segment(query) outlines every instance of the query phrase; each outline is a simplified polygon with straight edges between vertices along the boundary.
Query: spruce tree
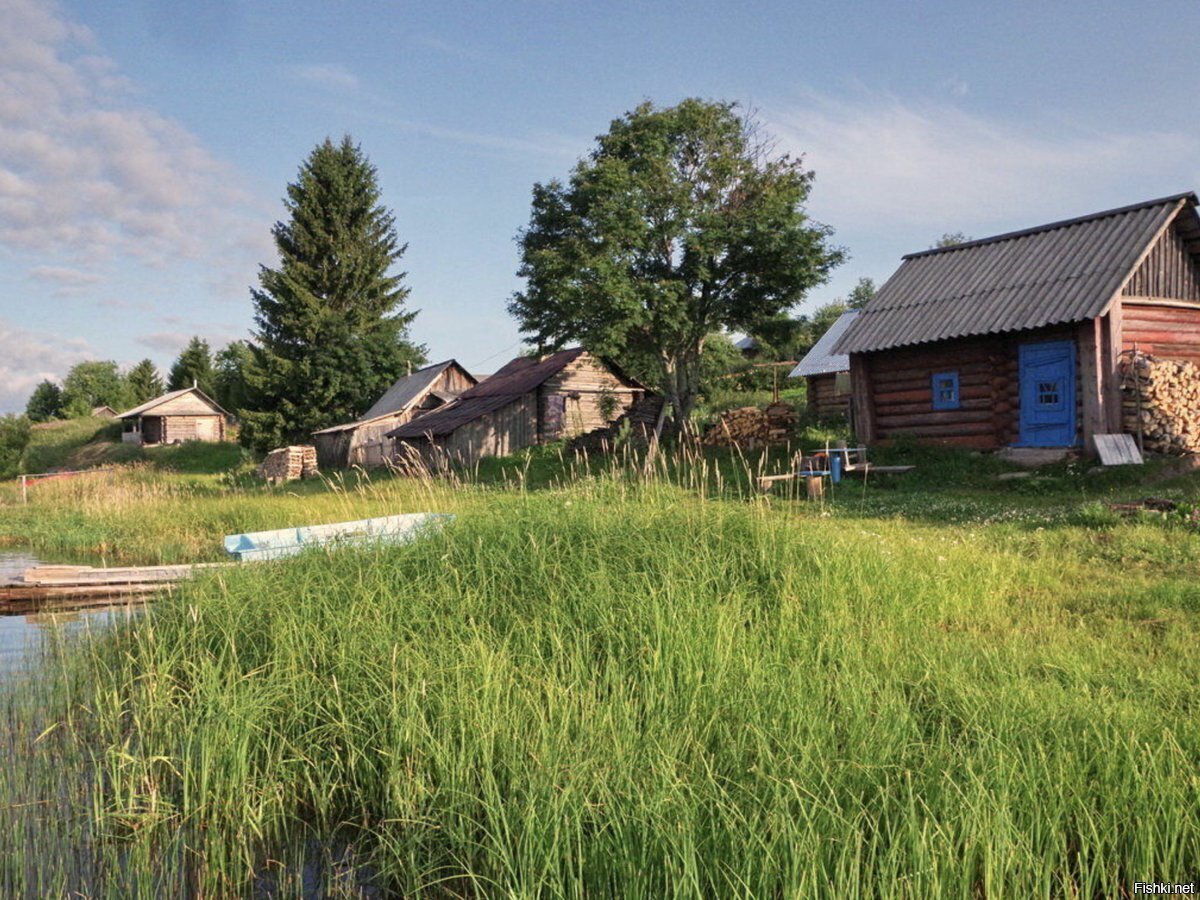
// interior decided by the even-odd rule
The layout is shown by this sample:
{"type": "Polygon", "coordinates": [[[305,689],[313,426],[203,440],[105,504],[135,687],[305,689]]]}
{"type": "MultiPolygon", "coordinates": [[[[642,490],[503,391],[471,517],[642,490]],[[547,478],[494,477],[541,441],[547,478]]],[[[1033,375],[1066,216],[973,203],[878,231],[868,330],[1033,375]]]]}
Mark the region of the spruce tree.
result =
{"type": "Polygon", "coordinates": [[[416,314],[403,308],[409,292],[403,285],[404,273],[392,273],[407,247],[398,243],[394,217],[381,203],[376,170],[348,135],[338,145],[326,138],[302,164],[297,180],[288,186],[285,206],[290,218],[273,226],[273,234],[281,261],[279,268],[260,267],[260,289],[252,290],[257,325],[250,364],[245,368],[250,410],[243,416],[242,440],[262,450],[361,415],[410,364],[423,363],[425,349],[409,342],[407,328],[416,314]]]}
{"type": "Polygon", "coordinates": [[[196,386],[211,398],[213,391],[213,362],[209,343],[198,336],[194,336],[172,366],[168,378],[167,389],[173,391],[196,386]]]}
{"type": "Polygon", "coordinates": [[[126,381],[131,400],[134,405],[139,405],[162,394],[164,390],[164,385],[162,379],[152,361],[148,359],[143,359],[129,370],[126,376],[126,381]]]}

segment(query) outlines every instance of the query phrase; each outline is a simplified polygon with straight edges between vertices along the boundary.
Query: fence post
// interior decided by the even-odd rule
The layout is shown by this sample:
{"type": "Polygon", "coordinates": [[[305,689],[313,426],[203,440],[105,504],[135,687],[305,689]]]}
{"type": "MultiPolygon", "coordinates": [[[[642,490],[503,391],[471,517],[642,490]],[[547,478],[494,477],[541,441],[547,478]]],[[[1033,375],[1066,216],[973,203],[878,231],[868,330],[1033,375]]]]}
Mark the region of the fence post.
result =
{"type": "Polygon", "coordinates": [[[22,504],[27,506],[27,480],[26,475],[22,474],[20,477],[21,487],[22,504]]]}

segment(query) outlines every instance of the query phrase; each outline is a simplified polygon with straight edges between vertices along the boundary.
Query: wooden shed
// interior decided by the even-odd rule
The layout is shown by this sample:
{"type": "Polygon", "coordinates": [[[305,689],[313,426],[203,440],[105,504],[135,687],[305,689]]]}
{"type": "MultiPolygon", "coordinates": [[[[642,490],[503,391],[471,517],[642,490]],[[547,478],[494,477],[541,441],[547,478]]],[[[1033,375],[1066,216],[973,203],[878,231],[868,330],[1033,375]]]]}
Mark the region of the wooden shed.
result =
{"type": "Polygon", "coordinates": [[[404,453],[405,444],[427,456],[457,463],[470,463],[482,457],[508,455],[529,446],[567,438],[610,424],[645,394],[645,388],[613,367],[579,347],[540,357],[518,357],[447,405],[391,431],[389,436],[397,442],[396,454],[404,453]]]}
{"type": "Polygon", "coordinates": [[[192,387],[166,393],[117,416],[123,423],[123,442],[145,445],[170,444],[193,440],[220,441],[225,440],[225,424],[229,414],[197,387],[192,387]]]}
{"type": "Polygon", "coordinates": [[[106,404],[94,407],[91,412],[92,417],[112,419],[117,418],[118,412],[110,406],[106,404]]]}
{"type": "Polygon", "coordinates": [[[398,426],[451,402],[463,392],[476,384],[477,380],[455,360],[451,359],[418,370],[396,381],[363,416],[352,422],[317,431],[313,436],[321,468],[338,468],[356,465],[367,467],[383,465],[392,456],[392,439],[386,435],[398,426]]]}
{"type": "Polygon", "coordinates": [[[1122,431],[1119,356],[1133,347],[1165,357],[1200,361],[1200,230],[1196,196],[1190,192],[943,248],[910,254],[851,325],[834,350],[850,355],[854,425],[859,439],[868,443],[904,435],[974,448],[1029,447],[1079,447],[1091,453],[1095,435],[1122,431]]]}
{"type": "Polygon", "coordinates": [[[851,394],[849,367],[849,357],[845,354],[834,353],[833,349],[859,313],[853,310],[843,313],[816,343],[790,373],[789,378],[805,378],[807,410],[812,415],[819,418],[848,417],[851,394]]]}

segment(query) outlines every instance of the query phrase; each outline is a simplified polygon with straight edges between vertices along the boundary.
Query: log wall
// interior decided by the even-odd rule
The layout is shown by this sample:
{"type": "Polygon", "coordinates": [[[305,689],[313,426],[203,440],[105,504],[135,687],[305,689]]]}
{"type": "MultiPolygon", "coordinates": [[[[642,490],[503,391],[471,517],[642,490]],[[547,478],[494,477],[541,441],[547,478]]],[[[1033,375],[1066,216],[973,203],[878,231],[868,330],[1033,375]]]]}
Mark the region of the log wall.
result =
{"type": "MultiPolygon", "coordinates": [[[[1074,329],[1055,328],[1009,335],[998,335],[901,348],[876,353],[854,355],[865,376],[855,376],[856,391],[861,383],[867,384],[870,431],[859,426],[864,414],[862,399],[856,406],[856,429],[862,441],[887,440],[906,435],[933,442],[986,450],[998,449],[1019,440],[1019,345],[1028,342],[1076,339],[1074,329]],[[960,408],[952,410],[932,409],[932,375],[945,371],[958,371],[960,408]]],[[[1076,422],[1082,423],[1082,387],[1079,382],[1081,366],[1076,358],[1076,422]]]]}
{"type": "Polygon", "coordinates": [[[1155,304],[1127,299],[1122,302],[1122,349],[1131,352],[1135,344],[1140,351],[1159,357],[1184,361],[1200,364],[1200,306],[1194,306],[1155,304]]]}
{"type": "Polygon", "coordinates": [[[849,390],[837,391],[837,373],[826,373],[826,374],[806,376],[806,398],[808,413],[818,418],[846,417],[849,413],[851,398],[851,394],[849,390]]]}

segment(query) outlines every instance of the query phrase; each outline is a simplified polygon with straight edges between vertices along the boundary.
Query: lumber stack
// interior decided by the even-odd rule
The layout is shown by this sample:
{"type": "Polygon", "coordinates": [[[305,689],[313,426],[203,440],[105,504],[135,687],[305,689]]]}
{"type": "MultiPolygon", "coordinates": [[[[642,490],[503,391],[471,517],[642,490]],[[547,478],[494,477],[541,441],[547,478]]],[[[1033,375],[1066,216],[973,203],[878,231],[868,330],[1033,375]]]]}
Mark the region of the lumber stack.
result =
{"type": "Polygon", "coordinates": [[[1142,435],[1145,449],[1165,454],[1186,455],[1200,452],[1200,368],[1190,362],[1159,358],[1142,352],[1121,359],[1123,425],[1125,432],[1142,435]]]}
{"type": "Polygon", "coordinates": [[[794,407],[787,402],[777,401],[768,405],[764,411],[767,418],[767,441],[771,444],[781,444],[786,442],[790,437],[795,427],[796,415],[794,407]]]}
{"type": "MultiPolygon", "coordinates": [[[[615,448],[624,434],[633,446],[646,446],[652,436],[665,400],[660,397],[651,395],[642,397],[610,425],[578,435],[568,442],[568,450],[572,452],[597,453],[609,452],[615,448]]],[[[671,428],[664,424],[664,434],[670,433],[671,428]]]]}
{"type": "Polygon", "coordinates": [[[316,449],[314,446],[301,445],[281,448],[269,452],[258,469],[258,475],[272,484],[304,478],[314,477],[319,474],[316,449]]]}
{"type": "Polygon", "coordinates": [[[28,568],[18,580],[0,584],[0,615],[27,614],[51,610],[57,611],[109,606],[115,603],[142,602],[163,591],[168,591],[200,569],[229,564],[202,564],[115,568],[46,565],[28,568]]]}

